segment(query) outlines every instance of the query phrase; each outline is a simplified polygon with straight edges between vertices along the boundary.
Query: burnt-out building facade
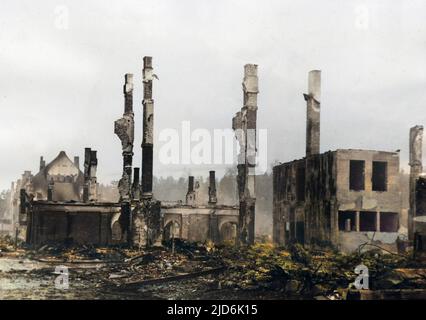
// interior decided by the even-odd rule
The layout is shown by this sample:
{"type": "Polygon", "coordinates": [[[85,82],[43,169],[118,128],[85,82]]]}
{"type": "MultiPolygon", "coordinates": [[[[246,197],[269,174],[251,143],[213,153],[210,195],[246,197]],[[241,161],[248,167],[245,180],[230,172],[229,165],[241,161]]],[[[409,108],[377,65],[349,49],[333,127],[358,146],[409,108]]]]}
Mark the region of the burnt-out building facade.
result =
{"type": "Polygon", "coordinates": [[[382,247],[388,250],[396,250],[396,242],[400,225],[401,199],[399,172],[399,152],[367,150],[342,149],[320,153],[320,71],[311,71],[309,75],[309,93],[304,95],[307,102],[306,156],[301,159],[277,165],[273,169],[273,236],[275,244],[284,245],[297,242],[309,246],[333,246],[344,252],[354,251],[362,244],[368,243],[382,247]]]}
{"type": "Polygon", "coordinates": [[[203,203],[197,183],[191,175],[188,180],[188,189],[185,202],[170,202],[162,201],[161,209],[163,216],[163,239],[178,238],[184,239],[189,241],[198,242],[212,241],[216,243],[231,242],[236,242],[238,237],[239,209],[237,205],[233,206],[220,204],[217,203],[217,195],[216,188],[215,171],[210,171],[209,178],[208,203],[203,203]]]}
{"type": "Polygon", "coordinates": [[[114,232],[113,223],[120,214],[120,205],[108,203],[60,202],[42,200],[33,202],[31,210],[28,211],[28,218],[26,224],[26,242],[36,247],[48,243],[80,244],[107,245],[121,243],[120,233],[114,232]]]}
{"type": "MultiPolygon", "coordinates": [[[[199,242],[212,241],[217,243],[227,241],[237,242],[241,233],[247,235],[243,238],[251,243],[254,239],[254,170],[244,169],[244,195],[239,202],[247,205],[247,210],[241,211],[238,205],[233,206],[218,204],[217,197],[215,171],[209,171],[208,203],[203,203],[193,176],[189,180],[188,190],[185,201],[171,202],[156,199],[152,191],[153,176],[154,116],[153,81],[156,77],[153,71],[152,57],[143,57],[143,98],[142,164],[141,170],[133,165],[135,126],[133,103],[133,74],[126,74],[123,88],[124,100],[124,115],[114,123],[114,131],[121,143],[122,159],[122,175],[117,187],[120,198],[118,202],[99,202],[98,185],[96,176],[98,160],[96,151],[85,148],[84,169],[80,171],[78,157],[72,162],[63,151],[48,166],[41,158],[39,174],[31,178],[31,187],[20,189],[20,201],[21,223],[26,232],[26,242],[36,247],[48,243],[90,244],[97,245],[124,244],[137,247],[156,245],[171,238],[178,238],[199,242]]],[[[241,112],[250,114],[241,117],[244,132],[256,128],[257,65],[246,65],[244,69],[244,106],[241,112]]],[[[255,145],[250,141],[246,149],[253,150],[255,145]]],[[[253,168],[252,159],[249,164],[245,161],[243,166],[253,168]]],[[[252,153],[246,152],[252,157],[256,154],[254,149],[252,153]]]]}
{"type": "MultiPolygon", "coordinates": [[[[11,184],[10,201],[8,208],[9,219],[8,232],[15,234],[15,229],[21,224],[26,226],[27,214],[20,214],[21,196],[24,191],[30,197],[32,202],[41,201],[52,201],[56,202],[69,201],[80,201],[83,191],[84,177],[83,173],[80,169],[78,156],[74,157],[73,162],[64,151],[62,151],[52,160],[48,164],[42,155],[40,158],[38,172],[34,175],[27,169],[19,179],[11,184]]],[[[19,230],[22,238],[26,232],[26,228],[24,227],[19,230]]]]}
{"type": "Polygon", "coordinates": [[[85,147],[84,167],[82,172],[80,168],[79,157],[75,156],[72,162],[63,150],[56,158],[46,165],[45,160],[41,156],[40,163],[40,171],[30,178],[25,188],[21,188],[19,198],[19,221],[27,243],[36,247],[48,243],[63,243],[105,245],[121,243],[120,233],[114,232],[114,223],[120,215],[120,208],[118,204],[98,202],[98,197],[96,173],[97,169],[97,151],[85,147]]]}

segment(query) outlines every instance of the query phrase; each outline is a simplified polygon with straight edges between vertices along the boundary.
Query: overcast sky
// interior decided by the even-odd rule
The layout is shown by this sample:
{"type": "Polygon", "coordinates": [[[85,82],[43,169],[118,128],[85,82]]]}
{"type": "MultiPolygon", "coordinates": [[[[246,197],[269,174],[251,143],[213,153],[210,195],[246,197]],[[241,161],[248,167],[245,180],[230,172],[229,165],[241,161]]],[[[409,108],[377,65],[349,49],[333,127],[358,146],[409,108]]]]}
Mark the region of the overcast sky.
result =
{"type": "MultiPolygon", "coordinates": [[[[360,148],[390,151],[401,149],[401,166],[406,168],[408,159],[408,133],[411,126],[426,123],[426,1],[313,1],[196,0],[110,1],[36,1],[1,0],[0,6],[0,189],[7,188],[25,169],[37,173],[40,154],[49,162],[63,149],[69,156],[80,155],[83,159],[83,147],[98,149],[98,180],[105,183],[120,178],[122,162],[120,142],[113,132],[113,122],[123,114],[122,87],[125,73],[135,73],[134,105],[136,121],[135,164],[140,164],[142,82],[141,78],[142,56],[153,56],[154,69],[159,78],[154,87],[156,133],[165,128],[181,128],[181,121],[189,120],[192,128],[230,128],[232,115],[242,107],[241,83],[244,63],[259,64],[258,128],[268,128],[268,161],[287,161],[302,157],[305,151],[305,102],[302,95],[307,89],[307,72],[313,69],[322,69],[321,151],[343,148],[360,148]]],[[[208,174],[206,167],[162,165],[156,161],[154,171],[156,175],[208,174]]]]}

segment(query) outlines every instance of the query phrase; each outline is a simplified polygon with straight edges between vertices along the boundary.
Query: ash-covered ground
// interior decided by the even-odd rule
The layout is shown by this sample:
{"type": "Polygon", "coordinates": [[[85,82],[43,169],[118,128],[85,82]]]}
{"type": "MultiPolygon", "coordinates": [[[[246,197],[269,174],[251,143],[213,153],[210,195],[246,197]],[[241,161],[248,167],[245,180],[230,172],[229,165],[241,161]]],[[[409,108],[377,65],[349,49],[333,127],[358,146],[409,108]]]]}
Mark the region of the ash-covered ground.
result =
{"type": "Polygon", "coordinates": [[[167,243],[162,247],[145,250],[136,250],[118,247],[98,248],[90,246],[69,247],[46,245],[36,250],[31,250],[22,245],[15,248],[12,239],[2,239],[0,259],[0,299],[187,299],[305,299],[338,300],[349,298],[357,275],[354,270],[357,265],[364,264],[369,269],[369,287],[370,297],[377,298],[423,297],[426,287],[426,271],[421,262],[408,256],[384,253],[377,250],[346,255],[331,250],[323,251],[308,251],[297,245],[286,248],[278,248],[269,243],[258,243],[250,247],[238,248],[232,245],[194,244],[176,240],[174,244],[167,243]],[[67,270],[68,288],[60,281],[64,276],[63,270],[67,270]]]}

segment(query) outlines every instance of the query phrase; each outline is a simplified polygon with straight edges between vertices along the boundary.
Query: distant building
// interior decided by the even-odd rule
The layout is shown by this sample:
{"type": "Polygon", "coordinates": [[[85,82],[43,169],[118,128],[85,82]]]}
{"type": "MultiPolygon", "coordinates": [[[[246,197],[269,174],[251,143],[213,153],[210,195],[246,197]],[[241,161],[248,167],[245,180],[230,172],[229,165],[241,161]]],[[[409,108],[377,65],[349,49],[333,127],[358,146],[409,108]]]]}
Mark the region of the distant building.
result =
{"type": "Polygon", "coordinates": [[[35,200],[47,200],[51,191],[52,194],[52,201],[78,201],[82,200],[84,180],[84,176],[79,167],[79,157],[74,157],[74,161],[71,161],[64,151],[61,151],[56,158],[46,165],[42,156],[40,162],[40,171],[32,178],[31,183],[30,192],[35,195],[35,200]]]}
{"type": "Polygon", "coordinates": [[[27,215],[19,215],[20,200],[21,190],[23,190],[35,200],[48,200],[50,195],[52,201],[79,201],[82,196],[84,180],[84,176],[79,167],[79,156],[74,157],[74,161],[71,161],[64,151],[61,151],[56,158],[46,165],[44,158],[40,156],[39,172],[34,176],[29,170],[23,172],[21,178],[11,184],[9,204],[7,214],[0,222],[2,231],[10,234],[14,233],[19,224],[25,224],[27,215]]]}

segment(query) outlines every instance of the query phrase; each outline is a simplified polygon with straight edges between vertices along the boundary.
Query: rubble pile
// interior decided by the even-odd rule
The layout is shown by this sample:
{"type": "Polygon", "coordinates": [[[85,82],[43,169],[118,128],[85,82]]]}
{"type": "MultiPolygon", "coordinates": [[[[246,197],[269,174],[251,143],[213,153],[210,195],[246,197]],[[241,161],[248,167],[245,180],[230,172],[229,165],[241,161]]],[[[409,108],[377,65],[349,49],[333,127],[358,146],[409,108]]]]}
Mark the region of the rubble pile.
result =
{"type": "Polygon", "coordinates": [[[15,243],[12,238],[11,236],[2,236],[4,237],[0,237],[0,252],[9,252],[15,250],[15,243]]]}
{"type": "Polygon", "coordinates": [[[71,246],[59,245],[44,245],[37,250],[30,252],[29,255],[38,260],[45,261],[59,261],[76,263],[91,262],[120,262],[124,259],[130,257],[132,253],[136,254],[132,251],[123,249],[119,247],[96,247],[92,245],[71,246]]]}
{"type": "Polygon", "coordinates": [[[21,246],[22,242],[23,241],[18,240],[15,244],[15,240],[11,236],[7,235],[5,236],[0,236],[0,255],[5,252],[11,252],[15,251],[16,247],[17,247],[21,246]]]}
{"type": "Polygon", "coordinates": [[[362,264],[368,267],[369,273],[369,289],[374,290],[412,288],[426,288],[426,269],[422,269],[421,263],[410,258],[411,257],[384,253],[379,250],[374,250],[362,253],[357,253],[346,255],[333,251],[308,251],[298,244],[291,246],[286,250],[275,247],[271,244],[256,244],[250,247],[242,248],[224,247],[216,252],[217,256],[222,256],[224,261],[229,267],[228,272],[222,274],[219,278],[221,288],[231,288],[235,290],[252,290],[277,291],[282,293],[284,297],[301,297],[310,298],[321,296],[336,299],[344,298],[347,290],[353,288],[353,283],[358,275],[354,272],[355,267],[362,264]]]}
{"type": "Polygon", "coordinates": [[[164,247],[159,247],[140,250],[120,247],[68,246],[45,245],[37,250],[19,249],[15,252],[12,239],[1,239],[0,247],[14,252],[4,252],[2,259],[11,259],[15,266],[6,272],[0,273],[0,277],[10,282],[25,281],[35,282],[40,294],[55,295],[61,294],[52,287],[55,266],[62,265],[69,267],[71,285],[73,289],[66,294],[73,299],[83,297],[121,298],[230,299],[345,299],[352,288],[356,278],[355,267],[361,264],[367,266],[369,273],[369,289],[373,292],[380,292],[388,290],[426,290],[426,266],[407,255],[390,254],[379,250],[360,252],[347,255],[331,250],[308,250],[297,244],[282,249],[270,243],[257,243],[251,246],[237,247],[229,244],[215,245],[209,242],[202,244],[175,239],[164,243],[164,247]],[[32,266],[35,262],[39,263],[36,267],[32,266]],[[100,290],[103,294],[98,297],[100,290]]]}
{"type": "Polygon", "coordinates": [[[146,253],[123,264],[111,266],[108,270],[108,278],[111,284],[118,286],[125,286],[128,284],[144,283],[144,281],[156,279],[160,280],[211,270],[220,267],[216,260],[205,258],[206,259],[189,258],[186,253],[173,253],[163,250],[154,250],[146,253]]]}

